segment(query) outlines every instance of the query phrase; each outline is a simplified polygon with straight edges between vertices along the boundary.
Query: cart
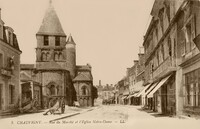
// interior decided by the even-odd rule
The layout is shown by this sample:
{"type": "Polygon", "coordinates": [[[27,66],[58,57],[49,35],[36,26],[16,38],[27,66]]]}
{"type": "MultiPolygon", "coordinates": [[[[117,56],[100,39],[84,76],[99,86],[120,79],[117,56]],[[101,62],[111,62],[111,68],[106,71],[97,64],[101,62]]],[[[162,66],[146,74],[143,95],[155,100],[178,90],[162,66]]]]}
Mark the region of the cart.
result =
{"type": "Polygon", "coordinates": [[[50,96],[52,97],[48,97],[49,101],[48,106],[51,111],[52,111],[53,115],[55,111],[59,111],[60,108],[60,112],[62,115],[65,111],[65,105],[64,96],[50,96]]]}

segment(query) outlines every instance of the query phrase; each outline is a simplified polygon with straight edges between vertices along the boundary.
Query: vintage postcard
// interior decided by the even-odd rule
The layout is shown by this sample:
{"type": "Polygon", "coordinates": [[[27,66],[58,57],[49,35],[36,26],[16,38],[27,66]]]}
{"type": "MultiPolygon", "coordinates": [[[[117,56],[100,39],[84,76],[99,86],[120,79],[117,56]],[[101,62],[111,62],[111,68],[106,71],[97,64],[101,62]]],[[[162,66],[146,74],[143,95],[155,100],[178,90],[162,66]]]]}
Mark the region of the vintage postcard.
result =
{"type": "Polygon", "coordinates": [[[102,129],[113,128],[140,129],[177,129],[200,128],[200,0],[0,0],[0,125],[2,129],[42,129],[46,128],[51,129],[62,129],[67,128],[74,129],[78,128],[85,129],[95,128],[102,129]]]}

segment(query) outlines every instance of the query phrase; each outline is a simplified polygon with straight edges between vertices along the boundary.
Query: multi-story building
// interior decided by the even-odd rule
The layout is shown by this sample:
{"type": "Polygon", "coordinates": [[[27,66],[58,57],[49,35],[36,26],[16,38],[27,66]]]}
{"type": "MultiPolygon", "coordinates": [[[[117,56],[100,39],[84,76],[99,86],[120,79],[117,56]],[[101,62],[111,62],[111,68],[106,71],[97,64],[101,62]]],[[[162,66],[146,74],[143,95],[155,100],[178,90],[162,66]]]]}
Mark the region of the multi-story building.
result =
{"type": "Polygon", "coordinates": [[[144,55],[143,53],[139,53],[138,56],[139,60],[134,60],[134,65],[130,68],[127,69],[127,73],[128,73],[127,75],[129,79],[129,96],[127,97],[129,100],[129,104],[139,105],[142,104],[142,97],[141,95],[143,94],[139,94],[142,90],[144,87],[143,88],[144,72],[144,55]]]}
{"type": "Polygon", "coordinates": [[[21,101],[21,96],[20,98],[21,93],[20,82],[20,57],[21,51],[19,47],[16,35],[11,27],[7,26],[5,26],[3,21],[1,18],[1,8],[0,10],[0,113],[5,112],[9,112],[19,108],[21,101]]]}
{"type": "Polygon", "coordinates": [[[155,0],[151,13],[152,19],[145,36],[143,45],[145,49],[145,85],[147,85],[147,89],[145,90],[146,98],[148,101],[147,106],[148,104],[149,108],[164,114],[168,114],[172,115],[177,114],[199,114],[199,95],[200,97],[199,88],[199,60],[199,52],[198,47],[199,37],[200,29],[199,31],[200,11],[200,2],[196,0],[179,0],[175,1],[169,0],[155,0]]]}
{"type": "Polygon", "coordinates": [[[182,4],[183,0],[176,1],[168,0],[155,0],[151,13],[152,19],[145,36],[143,45],[145,49],[145,85],[148,86],[145,92],[149,108],[164,114],[175,114],[176,110],[176,100],[175,87],[177,75],[176,72],[176,62],[177,56],[176,52],[177,44],[177,26],[176,21],[177,13],[179,9],[182,4]]]}
{"type": "Polygon", "coordinates": [[[176,84],[178,85],[176,93],[177,93],[177,109],[178,114],[184,114],[189,116],[194,115],[200,115],[200,55],[199,51],[200,49],[198,49],[200,42],[199,43],[200,27],[200,1],[195,0],[191,1],[190,2],[189,0],[184,2],[184,4],[177,15],[179,16],[177,22],[177,46],[179,46],[179,48],[177,48],[177,62],[178,68],[177,73],[180,75],[178,80],[176,84]]]}

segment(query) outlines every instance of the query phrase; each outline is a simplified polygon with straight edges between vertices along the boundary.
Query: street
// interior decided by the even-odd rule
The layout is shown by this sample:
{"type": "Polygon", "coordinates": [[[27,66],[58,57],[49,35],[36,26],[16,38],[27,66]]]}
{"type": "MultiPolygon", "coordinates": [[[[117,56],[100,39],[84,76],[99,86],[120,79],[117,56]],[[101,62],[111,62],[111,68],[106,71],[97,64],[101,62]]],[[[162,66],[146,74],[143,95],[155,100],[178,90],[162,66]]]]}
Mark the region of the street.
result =
{"type": "MultiPolygon", "coordinates": [[[[89,109],[83,111],[79,114],[73,116],[67,117],[61,117],[61,115],[53,115],[43,116],[43,112],[39,113],[23,115],[17,117],[13,117],[2,119],[0,121],[1,125],[3,125],[4,129],[11,128],[29,128],[33,127],[34,129],[37,128],[44,128],[42,127],[55,128],[55,127],[64,128],[68,127],[70,128],[75,127],[80,128],[78,127],[85,128],[97,128],[95,127],[102,128],[139,128],[158,129],[156,128],[163,129],[173,128],[180,129],[186,129],[191,128],[191,124],[192,125],[192,129],[200,127],[200,123],[199,125],[200,120],[199,119],[197,120],[193,118],[183,118],[163,116],[158,114],[141,110],[142,109],[138,106],[122,105],[100,105],[100,106],[89,109]],[[59,117],[61,118],[59,120],[55,120],[55,119],[59,117]]],[[[77,110],[79,108],[74,108],[73,111],[77,110]]],[[[68,115],[70,112],[68,108],[68,110],[68,115]]]]}
{"type": "Polygon", "coordinates": [[[161,129],[165,128],[167,129],[171,128],[172,129],[174,128],[179,129],[183,129],[190,128],[192,124],[194,129],[195,128],[199,128],[200,126],[200,120],[197,120],[193,118],[181,118],[164,116],[154,113],[148,113],[145,111],[141,111],[139,106],[110,105],[106,106],[102,106],[102,107],[92,111],[76,116],[71,118],[67,118],[66,120],[70,119],[73,120],[77,120],[82,121],[80,120],[85,120],[85,123],[84,122],[80,122],[84,124],[90,124],[89,122],[95,123],[95,125],[98,124],[98,126],[106,127],[109,126],[111,127],[111,125],[116,128],[120,127],[133,128],[140,128],[157,129],[157,128],[161,129]],[[89,121],[88,123],[86,122],[89,121]]]}

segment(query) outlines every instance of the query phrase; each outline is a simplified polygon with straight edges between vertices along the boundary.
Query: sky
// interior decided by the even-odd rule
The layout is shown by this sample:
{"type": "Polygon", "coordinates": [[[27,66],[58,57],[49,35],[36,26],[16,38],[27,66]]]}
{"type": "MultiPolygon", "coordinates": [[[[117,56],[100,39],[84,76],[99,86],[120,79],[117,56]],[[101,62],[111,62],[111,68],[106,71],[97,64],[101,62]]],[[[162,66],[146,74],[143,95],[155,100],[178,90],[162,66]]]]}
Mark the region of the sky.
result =
{"type": "MultiPolygon", "coordinates": [[[[85,65],[88,63],[92,66],[93,82],[94,86],[98,84],[100,79],[103,85],[108,84],[115,84],[123,78],[126,74],[126,69],[134,65],[133,60],[138,60],[139,47],[142,46],[143,38],[151,18],[150,14],[154,0],[52,0],[53,5],[61,22],[63,29],[67,36],[71,33],[76,44],[76,57],[77,65],[85,65]]],[[[36,34],[41,24],[46,10],[49,4],[49,0],[0,0],[1,16],[2,20],[4,21],[6,26],[12,27],[17,36],[20,48],[22,50],[21,59],[21,63],[25,64],[34,64],[36,59],[35,49],[36,47],[36,34]]]]}

